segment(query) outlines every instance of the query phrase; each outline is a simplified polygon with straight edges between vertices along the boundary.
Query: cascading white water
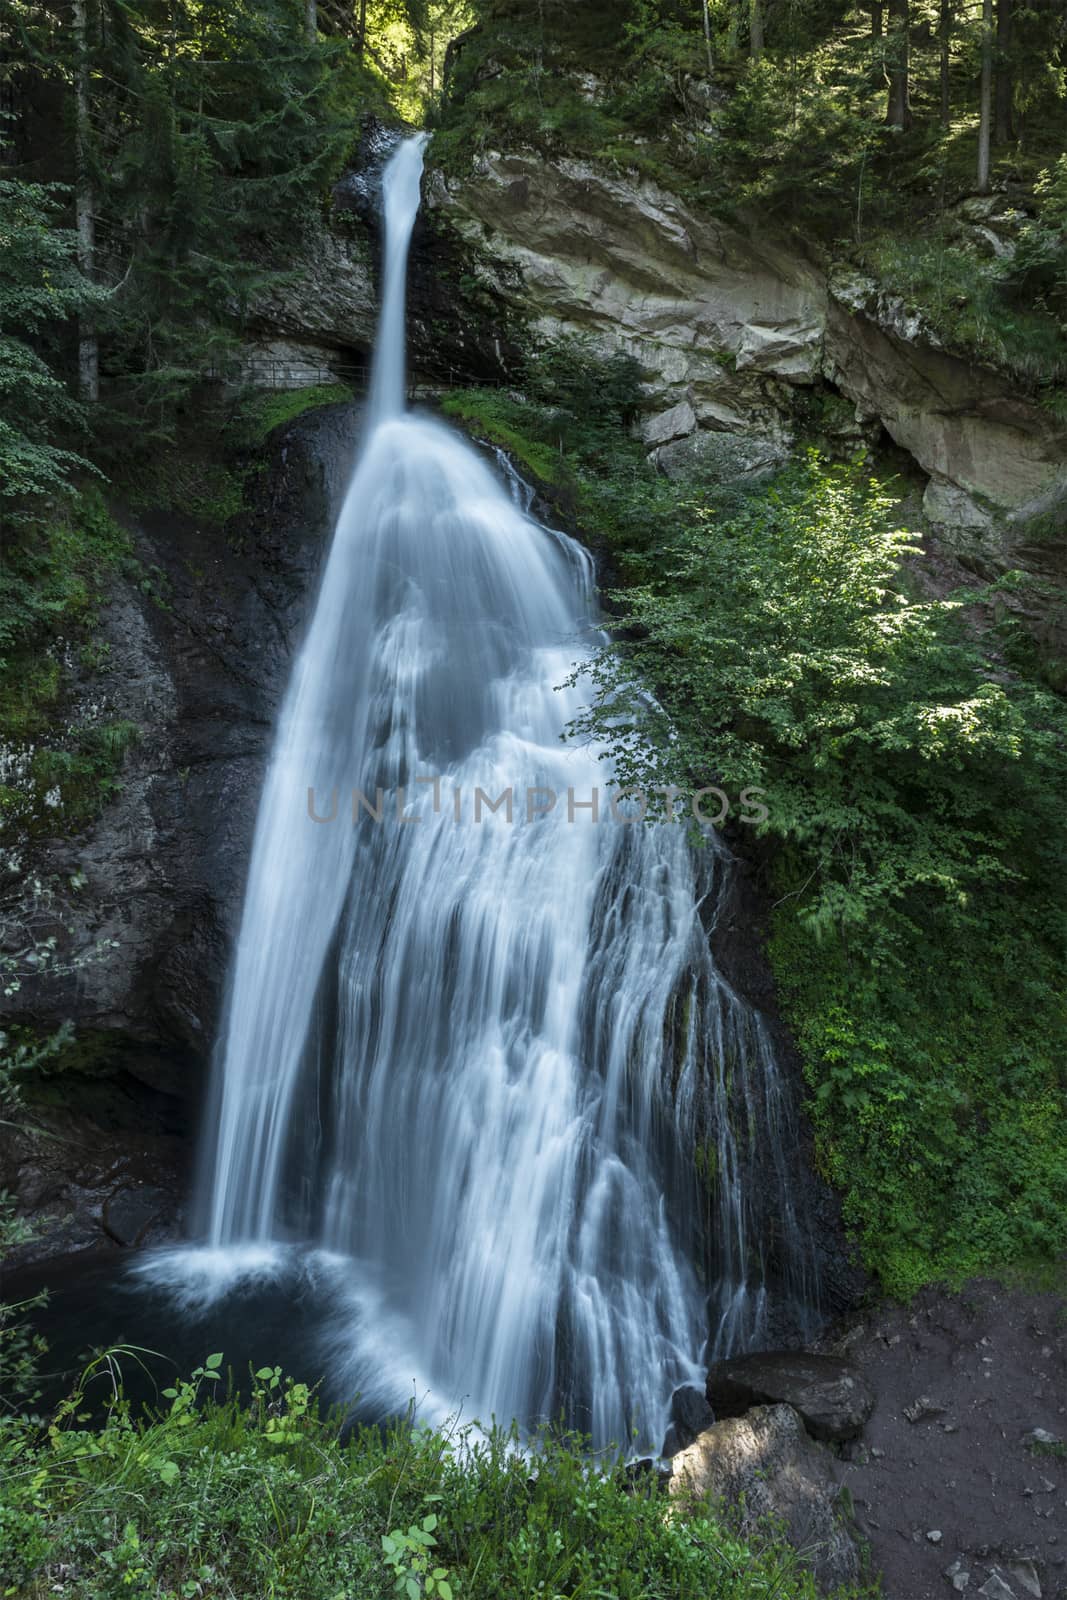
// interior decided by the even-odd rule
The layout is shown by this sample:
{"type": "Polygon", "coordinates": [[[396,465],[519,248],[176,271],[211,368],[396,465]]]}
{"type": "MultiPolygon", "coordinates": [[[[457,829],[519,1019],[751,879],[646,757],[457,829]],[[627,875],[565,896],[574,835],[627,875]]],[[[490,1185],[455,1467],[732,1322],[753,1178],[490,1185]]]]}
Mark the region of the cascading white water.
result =
{"type": "Polygon", "coordinates": [[[368,425],[372,429],[384,419],[401,416],[405,406],[405,308],[407,265],[410,238],[419,207],[424,151],[428,136],[420,134],[400,143],[390,162],[383,182],[382,203],[385,245],[381,305],[376,355],[368,407],[368,425]]]}
{"type": "Polygon", "coordinates": [[[402,143],[384,172],[385,288],[366,436],[335,532],[311,625],[288,688],[261,802],[235,963],[210,1147],[206,1250],[186,1253],[183,1271],[221,1283],[293,1240],[347,1289],[330,1327],[333,1360],[363,1392],[400,1407],[414,1380],[440,1411],[466,1400],[468,1411],[529,1423],[564,1412],[599,1444],[632,1438],[658,1445],[672,1388],[694,1377],[709,1334],[716,1351],[764,1339],[775,1295],[802,1318],[814,1303],[806,1239],[790,1202],[790,1110],[763,1027],[715,969],[707,935],[729,862],[713,836],[700,885],[681,824],[644,825],[611,802],[612,776],[591,752],[560,739],[582,702],[582,689],[558,687],[595,643],[591,561],[575,543],[536,524],[470,446],[437,422],[403,413],[405,258],[418,204],[423,138],[402,143]]]}

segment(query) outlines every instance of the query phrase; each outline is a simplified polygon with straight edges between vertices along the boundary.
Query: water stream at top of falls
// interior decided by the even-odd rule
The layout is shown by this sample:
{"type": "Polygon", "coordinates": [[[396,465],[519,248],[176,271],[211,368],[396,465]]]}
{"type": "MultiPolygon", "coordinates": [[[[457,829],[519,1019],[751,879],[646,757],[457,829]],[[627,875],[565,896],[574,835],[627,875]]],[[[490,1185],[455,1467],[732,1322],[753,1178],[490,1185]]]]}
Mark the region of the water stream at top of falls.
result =
{"type": "Polygon", "coordinates": [[[658,1447],[673,1387],[697,1379],[701,1357],[764,1343],[777,1322],[810,1322],[816,1298],[807,1228],[795,1202],[795,1125],[765,1026],[717,970],[707,937],[729,880],[729,857],[712,834],[697,865],[681,825],[618,820],[610,772],[592,751],[560,738],[588,691],[567,679],[598,641],[591,560],[575,542],[540,525],[476,450],[437,421],[405,412],[404,306],[408,247],[418,207],[424,139],[400,143],[383,176],[385,258],[380,328],[364,438],[282,709],[259,810],[205,1151],[204,1240],[152,1269],[184,1281],[189,1295],[219,1293],[245,1274],[300,1269],[333,1289],[325,1340],[334,1370],[385,1408],[402,1409],[414,1383],[428,1410],[534,1422],[564,1413],[599,1445],[632,1440],[658,1447]]]}

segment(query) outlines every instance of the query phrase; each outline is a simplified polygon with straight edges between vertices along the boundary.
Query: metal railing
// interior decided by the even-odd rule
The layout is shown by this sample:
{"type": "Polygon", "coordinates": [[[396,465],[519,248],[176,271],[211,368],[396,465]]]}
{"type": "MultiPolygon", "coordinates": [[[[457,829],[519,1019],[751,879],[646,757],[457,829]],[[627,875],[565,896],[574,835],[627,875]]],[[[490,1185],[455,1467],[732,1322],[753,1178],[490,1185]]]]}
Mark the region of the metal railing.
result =
{"type": "MultiPolygon", "coordinates": [[[[367,387],[373,364],[370,357],[342,357],[335,360],[304,360],[294,354],[293,358],[252,356],[230,373],[212,369],[205,375],[218,381],[245,381],[261,388],[293,388],[344,383],[357,390],[367,387]]],[[[451,367],[438,369],[432,374],[416,371],[409,373],[408,386],[409,393],[440,391],[456,388],[518,388],[517,381],[505,375],[495,377],[474,375],[468,370],[451,367]]]]}

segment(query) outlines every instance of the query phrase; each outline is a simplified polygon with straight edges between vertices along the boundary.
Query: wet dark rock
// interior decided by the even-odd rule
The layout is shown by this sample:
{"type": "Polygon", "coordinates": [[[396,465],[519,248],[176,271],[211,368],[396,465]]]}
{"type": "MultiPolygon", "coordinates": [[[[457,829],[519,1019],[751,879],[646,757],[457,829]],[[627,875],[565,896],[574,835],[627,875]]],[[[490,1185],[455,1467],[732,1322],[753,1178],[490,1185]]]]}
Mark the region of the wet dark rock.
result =
{"type": "Polygon", "coordinates": [[[271,732],[357,440],[359,409],[343,405],[309,413],[272,438],[251,506],[225,532],[177,513],[157,512],[127,517],[139,569],[115,580],[97,630],[109,664],[83,691],[106,700],[107,716],[136,723],[140,736],[127,752],[119,788],[94,821],[76,836],[30,840],[20,858],[20,871],[0,880],[0,921],[17,928],[33,916],[33,882],[57,885],[52,911],[59,942],[57,970],[26,980],[8,1005],[8,1019],[45,1035],[72,1021],[75,1041],[49,1078],[32,1087],[25,1127],[0,1129],[0,1180],[37,1231],[15,1259],[152,1242],[172,1235],[187,1185],[189,1156],[218,1022],[271,732]],[[101,955],[73,974],[61,964],[96,946],[101,955]]]}
{"type": "Polygon", "coordinates": [[[107,1234],[121,1246],[130,1247],[152,1244],[166,1238],[173,1221],[173,1196],[167,1189],[154,1185],[131,1182],[119,1185],[105,1199],[102,1211],[102,1225],[107,1234]]]}
{"type": "Polygon", "coordinates": [[[653,1457],[642,1457],[626,1464],[624,1471],[628,1483],[634,1492],[646,1492],[653,1487],[656,1492],[667,1491],[671,1478],[670,1466],[661,1458],[653,1457]]]}
{"type": "Polygon", "coordinates": [[[9,1193],[30,1228],[30,1238],[6,1252],[5,1266],[13,1271],[26,1264],[85,1251],[112,1250],[162,1243],[177,1237],[181,1231],[184,1196],[188,1186],[191,1145],[188,1109],[183,1099],[168,1097],[120,1069],[113,1075],[87,1079],[75,1071],[38,1089],[25,1109],[0,1139],[0,1189],[9,1193]]]}
{"type": "Polygon", "coordinates": [[[692,1443],[698,1436],[715,1422],[715,1414],[703,1393],[695,1386],[687,1385],[675,1390],[671,1401],[671,1423],[665,1438],[662,1454],[669,1459],[692,1443]]]}
{"type": "Polygon", "coordinates": [[[709,1373],[706,1395],[717,1416],[737,1417],[756,1405],[788,1404],[796,1410],[812,1438],[835,1443],[857,1438],[874,1407],[875,1395],[857,1369],[850,1363],[834,1356],[792,1352],[754,1354],[719,1364],[709,1373]]]}
{"type": "MultiPolygon", "coordinates": [[[[84,1072],[97,1079],[121,1067],[168,1094],[189,1085],[189,1062],[205,1063],[215,1034],[273,724],[356,443],[359,411],[343,405],[307,414],[273,440],[252,508],[221,533],[177,512],[154,512],[127,519],[141,571],[154,575],[147,586],[134,579],[117,579],[99,623],[99,642],[110,647],[108,672],[93,691],[107,696],[109,716],[135,722],[140,736],[125,756],[120,789],[84,833],[43,841],[25,863],[27,877],[63,884],[80,871],[83,887],[55,903],[56,921],[68,931],[60,957],[101,944],[105,952],[80,973],[24,981],[10,1018],[48,1032],[72,1020],[79,1045],[89,1035],[97,1042],[84,1072]]],[[[17,921],[19,884],[0,885],[4,912],[17,921]]]]}
{"type": "MultiPolygon", "coordinates": [[[[753,829],[727,823],[724,833],[734,857],[733,867],[707,926],[714,959],[727,981],[759,1011],[784,1076],[796,1087],[803,1083],[803,1069],[794,1040],[780,1018],[778,996],[766,951],[771,919],[771,898],[766,889],[768,879],[761,841],[752,838],[753,829]]],[[[819,1308],[827,1320],[855,1308],[871,1285],[842,1224],[840,1198],[819,1174],[810,1125],[802,1118],[797,1126],[801,1147],[795,1167],[799,1175],[798,1210],[808,1217],[813,1255],[813,1274],[819,1308]]],[[[799,1347],[809,1342],[811,1333],[789,1317],[778,1296],[772,1296],[766,1342],[783,1347],[799,1347]]],[[[778,1284],[785,1265],[777,1255],[782,1230],[769,1208],[763,1215],[764,1264],[771,1286],[778,1284]]],[[[769,1147],[750,1152],[752,1183],[769,1197],[774,1193],[769,1147]]]]}

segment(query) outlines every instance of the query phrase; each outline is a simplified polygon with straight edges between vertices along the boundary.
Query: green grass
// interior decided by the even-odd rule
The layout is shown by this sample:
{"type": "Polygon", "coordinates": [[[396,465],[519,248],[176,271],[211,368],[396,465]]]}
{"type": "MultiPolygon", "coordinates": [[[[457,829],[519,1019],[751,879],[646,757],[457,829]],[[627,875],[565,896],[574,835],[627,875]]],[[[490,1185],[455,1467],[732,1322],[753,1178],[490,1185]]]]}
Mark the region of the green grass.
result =
{"type": "Polygon", "coordinates": [[[591,1460],[577,1439],[544,1435],[531,1457],[518,1452],[515,1432],[461,1427],[342,1431],[337,1418],[323,1419],[305,1385],[283,1381],[279,1368],[260,1368],[249,1401],[210,1398],[223,1385],[221,1354],[162,1394],[156,1411],[136,1416],[121,1396],[120,1368],[139,1357],[129,1350],[101,1358],[89,1369],[77,1391],[46,1424],[19,1413],[0,1417],[0,1592],[42,1600],[59,1580],[69,1600],[189,1600],[210,1595],[212,1600],[382,1600],[390,1594],[413,1600],[668,1600],[816,1600],[817,1590],[793,1554],[772,1537],[743,1542],[709,1506],[671,1512],[647,1478],[635,1486],[608,1454],[591,1460]]]}
{"type": "Polygon", "coordinates": [[[544,432],[546,419],[536,419],[527,407],[519,406],[505,395],[493,390],[460,390],[444,394],[440,403],[443,415],[462,424],[466,430],[507,451],[521,469],[536,478],[541,485],[558,489],[567,487],[570,476],[567,459],[548,438],[532,436],[539,420],[544,432]]]}
{"type": "Polygon", "coordinates": [[[249,447],[261,446],[275,429],[314,409],[335,404],[352,402],[353,392],[349,386],[339,382],[292,389],[278,389],[251,394],[242,402],[237,419],[232,426],[234,435],[249,447]]]}
{"type": "Polygon", "coordinates": [[[890,291],[903,299],[908,309],[921,311],[949,350],[999,368],[1025,383],[1062,383],[1067,377],[1067,329],[1047,313],[1024,305],[1012,304],[1005,293],[1003,269],[999,263],[980,258],[972,247],[944,242],[935,235],[905,240],[885,235],[870,242],[863,251],[863,261],[890,291]]]}

